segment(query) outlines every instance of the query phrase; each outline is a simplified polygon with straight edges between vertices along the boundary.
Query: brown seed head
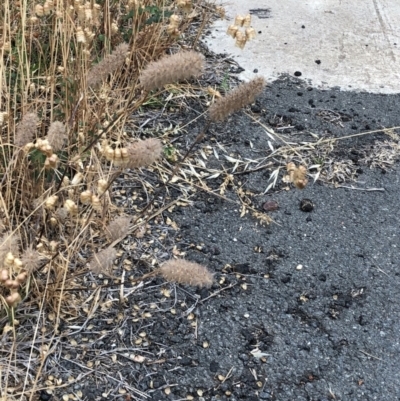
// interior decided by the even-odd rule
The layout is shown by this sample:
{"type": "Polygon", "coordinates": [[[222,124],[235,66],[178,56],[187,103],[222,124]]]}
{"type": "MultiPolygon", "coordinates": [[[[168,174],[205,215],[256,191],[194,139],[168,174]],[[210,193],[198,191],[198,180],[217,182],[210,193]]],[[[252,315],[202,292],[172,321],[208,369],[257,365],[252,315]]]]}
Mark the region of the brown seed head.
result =
{"type": "Polygon", "coordinates": [[[202,74],[204,67],[204,56],[198,52],[192,51],[182,51],[173,55],[164,56],[164,57],[157,61],[149,63],[140,75],[140,81],[144,89],[148,91],[162,87],[167,84],[189,79],[193,77],[197,77],[202,74]]]}
{"type": "Polygon", "coordinates": [[[254,102],[257,97],[262,93],[265,85],[265,81],[263,77],[258,77],[246,83],[243,83],[223,97],[216,100],[216,101],[209,109],[209,116],[212,121],[216,122],[225,120],[229,115],[254,102]]]}
{"type": "Polygon", "coordinates": [[[126,148],[127,152],[127,158],[123,165],[127,168],[139,168],[148,166],[152,164],[161,157],[163,148],[160,140],[154,138],[150,138],[132,144],[126,148]]]}
{"type": "Polygon", "coordinates": [[[25,146],[28,143],[33,141],[36,132],[36,128],[39,121],[38,116],[34,113],[27,113],[22,119],[17,126],[15,138],[15,145],[21,147],[25,146]]]}
{"type": "Polygon", "coordinates": [[[107,273],[112,269],[113,263],[117,256],[116,250],[112,247],[109,247],[93,255],[91,262],[89,264],[89,269],[98,274],[103,273],[107,273]]]}
{"type": "Polygon", "coordinates": [[[126,43],[122,43],[117,46],[111,54],[107,56],[100,62],[91,68],[88,73],[87,79],[87,83],[89,87],[94,87],[101,83],[108,75],[114,72],[125,63],[126,55],[129,49],[129,45],[126,43]]]}
{"type": "Polygon", "coordinates": [[[165,280],[182,284],[186,284],[194,286],[203,287],[210,287],[213,283],[213,275],[206,267],[199,264],[182,259],[171,259],[163,264],[159,269],[159,273],[165,280]]]}
{"type": "Polygon", "coordinates": [[[64,143],[65,140],[67,139],[66,130],[64,123],[58,121],[54,121],[50,126],[48,132],[47,138],[50,145],[55,152],[59,151],[62,147],[64,143]]]}

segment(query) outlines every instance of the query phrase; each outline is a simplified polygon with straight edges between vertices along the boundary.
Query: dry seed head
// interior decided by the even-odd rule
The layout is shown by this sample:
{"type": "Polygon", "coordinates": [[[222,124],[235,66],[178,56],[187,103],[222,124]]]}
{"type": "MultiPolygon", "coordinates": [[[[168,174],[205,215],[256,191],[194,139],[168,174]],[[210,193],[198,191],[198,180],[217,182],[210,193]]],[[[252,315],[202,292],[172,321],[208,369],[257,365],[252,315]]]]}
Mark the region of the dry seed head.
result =
{"type": "Polygon", "coordinates": [[[97,191],[100,196],[108,190],[108,181],[104,179],[100,179],[98,182],[97,191]]]}
{"type": "Polygon", "coordinates": [[[163,264],[159,269],[159,274],[166,280],[172,282],[176,282],[182,284],[188,284],[193,286],[204,287],[210,287],[213,283],[213,275],[206,267],[199,264],[181,259],[171,259],[163,264]]]}
{"type": "Polygon", "coordinates": [[[179,37],[181,33],[177,27],[170,25],[168,25],[166,29],[168,35],[175,38],[179,37]]]}
{"type": "Polygon", "coordinates": [[[93,17],[92,9],[85,7],[85,21],[89,22],[92,21],[93,17]]]}
{"type": "Polygon", "coordinates": [[[81,203],[86,205],[91,203],[92,201],[92,197],[93,195],[91,191],[89,190],[85,190],[87,191],[83,191],[80,195],[80,199],[81,203]]]}
{"type": "Polygon", "coordinates": [[[39,18],[36,17],[36,14],[35,16],[31,16],[29,19],[29,21],[31,25],[35,25],[39,23],[39,18]]]}
{"type": "Polygon", "coordinates": [[[237,31],[238,33],[239,28],[235,25],[231,25],[228,27],[227,34],[229,35],[233,38],[237,37],[236,36],[237,31]]]}
{"type": "Polygon", "coordinates": [[[79,185],[82,181],[84,177],[85,176],[81,173],[80,172],[76,173],[72,179],[71,184],[73,186],[79,185]]]}
{"type": "Polygon", "coordinates": [[[57,195],[53,195],[49,197],[44,201],[44,205],[45,209],[51,210],[55,210],[54,209],[58,201],[58,197],[57,195]]]}
{"type": "Polygon", "coordinates": [[[15,281],[17,281],[20,285],[24,283],[26,280],[28,276],[28,273],[25,271],[17,275],[17,278],[16,276],[15,281]]]}
{"type": "Polygon", "coordinates": [[[245,35],[247,40],[249,41],[255,38],[256,36],[256,30],[255,32],[254,28],[247,28],[245,31],[245,35]]]}
{"type": "Polygon", "coordinates": [[[62,222],[65,221],[68,216],[68,210],[64,207],[57,209],[55,213],[56,217],[62,222]]]}
{"type": "Polygon", "coordinates": [[[67,199],[64,203],[64,207],[70,215],[76,215],[78,212],[78,207],[75,203],[75,202],[70,199],[67,199]]]}
{"type": "Polygon", "coordinates": [[[87,80],[88,86],[93,87],[99,84],[110,74],[115,72],[119,68],[123,66],[125,61],[126,55],[129,50],[129,45],[126,43],[121,43],[116,47],[112,53],[108,55],[101,61],[90,69],[87,76],[87,80]]]}
{"type": "Polygon", "coordinates": [[[18,236],[17,235],[6,232],[0,239],[0,265],[4,262],[7,256],[9,255],[10,259],[12,265],[14,258],[13,254],[18,254],[19,252],[19,243],[20,241],[18,236]]]}
{"type": "Polygon", "coordinates": [[[15,292],[5,298],[6,302],[7,302],[8,306],[14,308],[18,306],[18,304],[23,300],[18,292],[15,292]]]}
{"type": "Polygon", "coordinates": [[[36,132],[36,127],[39,121],[38,116],[34,113],[29,113],[24,115],[22,119],[18,124],[16,129],[15,142],[16,146],[22,147],[33,140],[36,132]]]}
{"type": "Polygon", "coordinates": [[[200,76],[202,74],[204,67],[204,56],[198,52],[192,51],[182,51],[173,55],[163,56],[160,60],[149,63],[140,75],[140,81],[144,89],[148,91],[162,87],[167,84],[200,76]]]}
{"type": "Polygon", "coordinates": [[[85,20],[85,7],[83,5],[79,5],[75,8],[78,16],[78,21],[83,24],[84,24],[85,20]]]}
{"type": "Polygon", "coordinates": [[[178,15],[174,14],[170,16],[170,26],[175,27],[177,28],[179,25],[181,21],[181,19],[178,15]]]}
{"type": "Polygon", "coordinates": [[[64,187],[64,188],[69,186],[70,184],[70,180],[66,175],[63,179],[62,183],[62,187],[64,187]]]}
{"type": "Polygon", "coordinates": [[[186,12],[190,12],[192,8],[192,1],[190,0],[176,0],[176,3],[179,8],[183,11],[186,12]]]}
{"type": "Polygon", "coordinates": [[[250,27],[251,23],[251,16],[252,15],[248,14],[244,17],[243,24],[243,26],[246,27],[250,27]]]}
{"type": "Polygon", "coordinates": [[[23,265],[23,262],[18,258],[14,258],[13,265],[13,267],[14,271],[18,272],[22,269],[23,265]]]}
{"type": "Polygon", "coordinates": [[[78,27],[76,31],[76,36],[78,44],[79,43],[86,43],[86,38],[84,32],[81,27],[78,27]]]}
{"type": "Polygon", "coordinates": [[[51,1],[47,0],[44,4],[43,9],[45,15],[50,15],[50,14],[54,7],[54,3],[51,1]]]}
{"type": "Polygon", "coordinates": [[[92,195],[91,202],[92,207],[96,210],[101,210],[101,206],[102,207],[100,198],[96,195],[92,195]]]}
{"type": "Polygon", "coordinates": [[[12,267],[15,258],[12,252],[8,252],[6,255],[6,256],[4,260],[4,265],[10,267],[12,267]]]}
{"type": "Polygon", "coordinates": [[[45,169],[56,169],[58,165],[59,161],[57,154],[52,154],[52,155],[46,158],[44,165],[45,169]]]}
{"type": "Polygon", "coordinates": [[[258,77],[246,83],[243,83],[223,97],[216,100],[214,104],[209,109],[209,118],[214,122],[225,120],[229,115],[254,102],[257,97],[261,94],[265,86],[265,81],[263,77],[258,77]]]}
{"type": "Polygon", "coordinates": [[[240,31],[237,31],[235,37],[235,46],[240,47],[238,48],[242,49],[244,48],[247,41],[246,36],[245,34],[240,31]]]}
{"type": "Polygon", "coordinates": [[[35,14],[39,17],[43,17],[44,15],[44,9],[42,5],[38,4],[36,4],[35,7],[35,14]]]}
{"type": "Polygon", "coordinates": [[[308,182],[307,175],[307,168],[301,164],[298,168],[293,162],[291,162],[287,164],[287,170],[289,174],[289,181],[293,183],[296,188],[300,189],[304,189],[308,182]]]}
{"type": "Polygon", "coordinates": [[[0,112],[0,127],[2,126],[4,122],[8,117],[8,113],[6,112],[0,112]]]}
{"type": "Polygon", "coordinates": [[[119,32],[119,28],[117,24],[118,23],[113,22],[111,25],[111,33],[115,35],[116,34],[119,32]]]}
{"type": "Polygon", "coordinates": [[[225,19],[225,15],[226,13],[225,8],[221,6],[217,6],[216,9],[217,14],[219,15],[221,19],[225,19]]]}
{"type": "Polygon", "coordinates": [[[4,42],[3,47],[4,52],[10,52],[11,50],[11,42],[7,41],[9,42],[4,42]]]}
{"type": "Polygon", "coordinates": [[[0,282],[2,283],[6,282],[9,278],[9,274],[7,269],[4,269],[0,270],[0,282]]]}
{"type": "Polygon", "coordinates": [[[46,139],[41,139],[39,138],[36,142],[35,147],[40,151],[47,156],[51,156],[53,154],[53,150],[48,140],[46,139]]]}
{"type": "Polygon", "coordinates": [[[115,159],[115,153],[114,149],[109,145],[106,145],[106,146],[103,151],[103,154],[105,158],[109,161],[114,161],[115,159]]]}
{"type": "Polygon", "coordinates": [[[112,269],[113,263],[117,256],[117,253],[115,249],[111,247],[109,247],[96,254],[94,254],[89,264],[89,269],[96,273],[107,273],[112,269]]]}
{"type": "Polygon", "coordinates": [[[131,9],[138,8],[140,5],[140,1],[138,0],[129,0],[128,3],[128,8],[131,9]]]}
{"type": "Polygon", "coordinates": [[[18,281],[9,279],[10,280],[5,281],[4,285],[8,288],[10,289],[14,289],[14,290],[19,288],[20,287],[20,283],[18,281]]]}
{"type": "Polygon", "coordinates": [[[31,245],[30,247],[25,249],[21,256],[22,265],[23,265],[25,271],[27,271],[29,275],[30,274],[35,271],[37,270],[40,265],[40,256],[39,252],[35,250],[34,250],[31,245]]]}
{"type": "Polygon", "coordinates": [[[86,38],[89,43],[91,43],[96,35],[95,34],[91,29],[87,28],[85,28],[84,31],[86,38]]]}
{"type": "Polygon", "coordinates": [[[65,124],[59,121],[55,121],[51,123],[51,124],[48,131],[47,138],[48,142],[51,146],[54,152],[61,150],[66,139],[67,139],[66,128],[65,124]]]}
{"type": "Polygon", "coordinates": [[[155,138],[150,138],[134,143],[127,147],[127,151],[128,157],[124,165],[127,168],[139,168],[148,166],[152,164],[160,158],[163,150],[161,141],[155,138]]]}
{"type": "Polygon", "coordinates": [[[122,217],[117,217],[117,218],[110,222],[106,229],[107,236],[111,242],[113,242],[118,239],[126,237],[129,234],[130,230],[131,219],[129,217],[121,216],[122,217]]]}
{"type": "Polygon", "coordinates": [[[245,17],[241,15],[237,15],[235,18],[235,20],[234,24],[239,27],[242,27],[245,21],[245,17]]]}

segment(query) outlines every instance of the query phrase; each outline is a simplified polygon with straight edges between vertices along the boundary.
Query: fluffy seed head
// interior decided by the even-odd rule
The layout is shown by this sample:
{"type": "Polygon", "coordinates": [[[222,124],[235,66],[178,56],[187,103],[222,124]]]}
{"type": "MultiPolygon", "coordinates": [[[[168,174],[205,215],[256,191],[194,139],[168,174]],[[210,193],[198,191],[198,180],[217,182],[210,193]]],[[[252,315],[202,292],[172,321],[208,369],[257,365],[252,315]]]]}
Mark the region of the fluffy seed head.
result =
{"type": "Polygon", "coordinates": [[[129,168],[139,168],[148,166],[152,164],[161,157],[162,151],[163,150],[161,141],[155,138],[150,138],[132,144],[126,148],[127,152],[127,158],[123,165],[124,167],[129,168]]]}
{"type": "Polygon", "coordinates": [[[204,56],[198,52],[192,51],[182,51],[173,55],[165,56],[159,60],[148,64],[142,72],[140,76],[140,81],[144,89],[148,91],[162,87],[167,84],[200,76],[202,74],[204,67],[204,56]]]}
{"type": "Polygon", "coordinates": [[[22,147],[33,140],[36,132],[36,127],[39,121],[37,115],[34,113],[27,113],[22,119],[17,126],[15,138],[15,145],[21,147],[22,147]]]}
{"type": "Polygon", "coordinates": [[[93,255],[92,259],[89,265],[90,270],[98,274],[101,273],[106,273],[110,271],[113,265],[113,263],[117,256],[117,252],[113,247],[109,247],[93,255]]]}
{"type": "Polygon", "coordinates": [[[223,97],[216,100],[216,101],[209,109],[209,116],[212,122],[223,121],[231,114],[254,102],[257,97],[262,93],[265,85],[265,81],[263,77],[258,77],[246,83],[243,83],[223,97]]]}
{"type": "Polygon", "coordinates": [[[121,216],[111,221],[107,227],[106,231],[110,241],[112,242],[127,235],[128,235],[130,226],[131,220],[129,217],[121,216]]]}
{"type": "Polygon", "coordinates": [[[126,55],[129,49],[129,45],[126,43],[122,43],[117,46],[111,54],[107,56],[100,62],[96,65],[91,68],[88,73],[87,80],[88,86],[94,87],[101,83],[108,75],[114,72],[123,65],[125,61],[126,55]]]}
{"type": "Polygon", "coordinates": [[[39,268],[41,262],[41,258],[39,252],[38,252],[30,247],[29,246],[22,254],[21,259],[24,270],[26,270],[29,274],[35,271],[39,268]]]}
{"type": "Polygon", "coordinates": [[[3,264],[8,254],[14,255],[12,254],[18,255],[19,251],[19,243],[20,241],[18,236],[14,234],[15,235],[13,235],[9,233],[5,233],[0,239],[0,264],[3,264]]]}
{"type": "Polygon", "coordinates": [[[182,284],[186,284],[194,286],[203,287],[210,287],[213,283],[213,275],[206,267],[199,264],[182,259],[171,259],[163,264],[159,269],[159,273],[165,280],[182,284]]]}
{"type": "Polygon", "coordinates": [[[50,126],[48,132],[47,138],[50,145],[55,152],[59,151],[62,147],[64,143],[64,142],[67,138],[65,125],[61,122],[57,121],[54,121],[50,126]]]}

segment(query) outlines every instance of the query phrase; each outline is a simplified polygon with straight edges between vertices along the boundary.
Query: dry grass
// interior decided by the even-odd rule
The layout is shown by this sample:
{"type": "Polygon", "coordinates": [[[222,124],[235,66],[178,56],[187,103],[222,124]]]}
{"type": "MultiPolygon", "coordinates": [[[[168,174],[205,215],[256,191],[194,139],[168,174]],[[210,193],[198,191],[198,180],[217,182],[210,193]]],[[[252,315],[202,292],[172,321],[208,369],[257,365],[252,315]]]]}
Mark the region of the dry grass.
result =
{"type": "MultiPolygon", "coordinates": [[[[10,399],[34,399],[39,389],[65,386],[60,382],[44,379],[49,356],[53,353],[61,332],[60,321],[72,321],[84,315],[84,306],[91,297],[85,276],[111,269],[118,254],[115,245],[158,213],[149,208],[142,216],[138,211],[132,228],[128,218],[115,219],[121,210],[113,200],[113,184],[126,168],[149,167],[163,156],[162,142],[156,138],[142,140],[128,137],[124,130],[127,121],[150,97],[140,86],[140,72],[150,63],[166,53],[202,10],[202,1],[186,2],[184,11],[174,2],[162,0],[105,0],[98,3],[81,0],[5,1],[0,9],[0,218],[0,323],[3,347],[0,356],[0,396],[10,399]],[[38,342],[42,345],[30,347],[38,342]]],[[[189,78],[185,76],[172,75],[177,80],[189,78]]],[[[143,395],[132,388],[132,395],[143,395]]],[[[199,54],[199,65],[204,61],[199,54]]]]}

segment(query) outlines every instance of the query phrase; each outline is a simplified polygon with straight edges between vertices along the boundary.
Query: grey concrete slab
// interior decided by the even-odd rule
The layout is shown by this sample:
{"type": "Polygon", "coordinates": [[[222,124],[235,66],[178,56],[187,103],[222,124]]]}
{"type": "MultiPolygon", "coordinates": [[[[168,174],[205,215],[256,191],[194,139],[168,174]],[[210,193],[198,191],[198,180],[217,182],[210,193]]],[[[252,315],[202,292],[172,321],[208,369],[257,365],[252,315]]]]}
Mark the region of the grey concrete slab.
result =
{"type": "Polygon", "coordinates": [[[396,93],[400,91],[400,2],[396,0],[311,0],[305,1],[283,0],[232,0],[224,4],[227,19],[215,21],[211,35],[205,40],[212,51],[231,54],[245,70],[242,74],[242,79],[251,79],[255,70],[271,81],[284,73],[294,74],[297,70],[302,73],[302,78],[311,80],[313,85],[324,88],[339,86],[344,90],[360,90],[381,93],[396,93]],[[237,14],[245,15],[252,14],[252,27],[259,33],[253,41],[248,42],[243,50],[235,46],[235,40],[226,34],[227,28],[233,23],[237,14]]]}

